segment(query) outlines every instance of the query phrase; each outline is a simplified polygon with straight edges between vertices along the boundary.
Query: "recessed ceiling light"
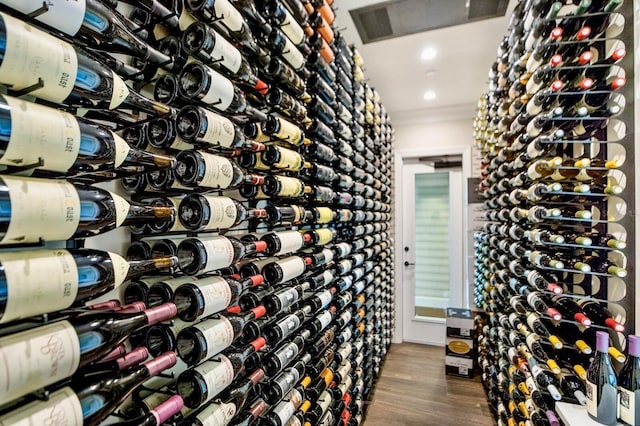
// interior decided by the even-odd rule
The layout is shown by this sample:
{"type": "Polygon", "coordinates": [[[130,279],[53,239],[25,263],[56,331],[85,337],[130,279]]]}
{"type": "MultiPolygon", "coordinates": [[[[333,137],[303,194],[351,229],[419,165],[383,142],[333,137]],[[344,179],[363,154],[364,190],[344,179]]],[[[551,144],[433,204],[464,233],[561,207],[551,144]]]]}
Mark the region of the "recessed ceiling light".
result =
{"type": "Polygon", "coordinates": [[[437,52],[435,48],[429,47],[423,50],[421,54],[421,59],[426,61],[434,59],[437,55],[437,52]]]}
{"type": "Polygon", "coordinates": [[[423,96],[425,100],[433,100],[436,98],[436,94],[434,91],[430,90],[426,92],[425,92],[423,96]]]}

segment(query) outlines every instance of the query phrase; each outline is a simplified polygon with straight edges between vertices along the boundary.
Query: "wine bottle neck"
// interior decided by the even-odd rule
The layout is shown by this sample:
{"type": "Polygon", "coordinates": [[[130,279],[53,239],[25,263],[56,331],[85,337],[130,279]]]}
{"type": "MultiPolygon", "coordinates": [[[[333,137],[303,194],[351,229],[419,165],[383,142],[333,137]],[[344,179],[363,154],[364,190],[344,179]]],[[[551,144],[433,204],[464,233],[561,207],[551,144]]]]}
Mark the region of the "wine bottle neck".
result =
{"type": "Polygon", "coordinates": [[[129,260],[129,269],[125,280],[129,280],[142,275],[164,270],[172,270],[178,266],[177,256],[167,256],[152,259],[138,260],[129,260]]]}
{"type": "Polygon", "coordinates": [[[155,206],[131,203],[126,218],[123,223],[123,225],[130,225],[138,223],[144,220],[153,220],[165,222],[175,218],[175,207],[155,206]]]}

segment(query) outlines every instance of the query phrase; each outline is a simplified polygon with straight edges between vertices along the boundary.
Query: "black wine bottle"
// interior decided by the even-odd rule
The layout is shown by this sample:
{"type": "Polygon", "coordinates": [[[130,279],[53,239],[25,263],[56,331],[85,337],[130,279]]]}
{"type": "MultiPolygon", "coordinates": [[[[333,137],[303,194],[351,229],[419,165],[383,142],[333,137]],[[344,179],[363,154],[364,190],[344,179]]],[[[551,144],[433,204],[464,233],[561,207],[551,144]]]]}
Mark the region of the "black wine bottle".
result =
{"type": "Polygon", "coordinates": [[[596,334],[597,339],[596,348],[596,353],[587,371],[587,378],[586,382],[587,412],[591,418],[602,424],[611,425],[616,423],[617,419],[617,378],[609,357],[609,337],[607,333],[599,330],[596,334]]]}
{"type": "Polygon", "coordinates": [[[195,232],[229,229],[247,220],[263,218],[266,217],[266,210],[261,208],[247,208],[232,198],[213,195],[191,194],[181,200],[178,210],[178,217],[183,226],[190,231],[195,232]]]}
{"type": "Polygon", "coordinates": [[[218,269],[225,268],[238,261],[253,254],[261,252],[266,249],[266,244],[262,241],[249,242],[245,243],[233,237],[217,236],[216,237],[188,238],[181,242],[178,249],[179,265],[180,269],[186,274],[191,275],[214,271],[218,269]]]}
{"type": "Polygon", "coordinates": [[[176,177],[180,184],[186,187],[199,187],[219,189],[234,189],[246,184],[260,185],[264,180],[263,176],[246,174],[235,162],[227,158],[205,152],[193,150],[186,150],[178,152],[177,159],[176,177]]]}

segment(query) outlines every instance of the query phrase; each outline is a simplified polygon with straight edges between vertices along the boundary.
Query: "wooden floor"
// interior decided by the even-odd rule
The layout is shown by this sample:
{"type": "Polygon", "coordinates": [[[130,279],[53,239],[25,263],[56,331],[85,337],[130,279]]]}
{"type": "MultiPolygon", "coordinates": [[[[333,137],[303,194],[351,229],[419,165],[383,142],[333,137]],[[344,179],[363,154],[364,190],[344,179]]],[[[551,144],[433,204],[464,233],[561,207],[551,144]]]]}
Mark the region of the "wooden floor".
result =
{"type": "Polygon", "coordinates": [[[478,374],[474,379],[465,379],[444,375],[444,348],[410,343],[392,344],[371,399],[363,426],[457,426],[468,425],[481,426],[485,425],[490,426],[494,424],[478,374]]]}

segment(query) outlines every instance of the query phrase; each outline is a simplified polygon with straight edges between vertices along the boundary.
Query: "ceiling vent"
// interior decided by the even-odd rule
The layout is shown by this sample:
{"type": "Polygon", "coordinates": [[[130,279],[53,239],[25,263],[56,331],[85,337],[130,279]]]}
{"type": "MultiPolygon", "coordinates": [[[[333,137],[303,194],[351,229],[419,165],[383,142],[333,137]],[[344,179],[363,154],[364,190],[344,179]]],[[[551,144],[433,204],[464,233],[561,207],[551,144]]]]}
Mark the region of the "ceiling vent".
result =
{"type": "Polygon", "coordinates": [[[489,18],[504,16],[508,5],[508,0],[392,0],[351,10],[349,12],[364,44],[408,35],[489,18]]]}

